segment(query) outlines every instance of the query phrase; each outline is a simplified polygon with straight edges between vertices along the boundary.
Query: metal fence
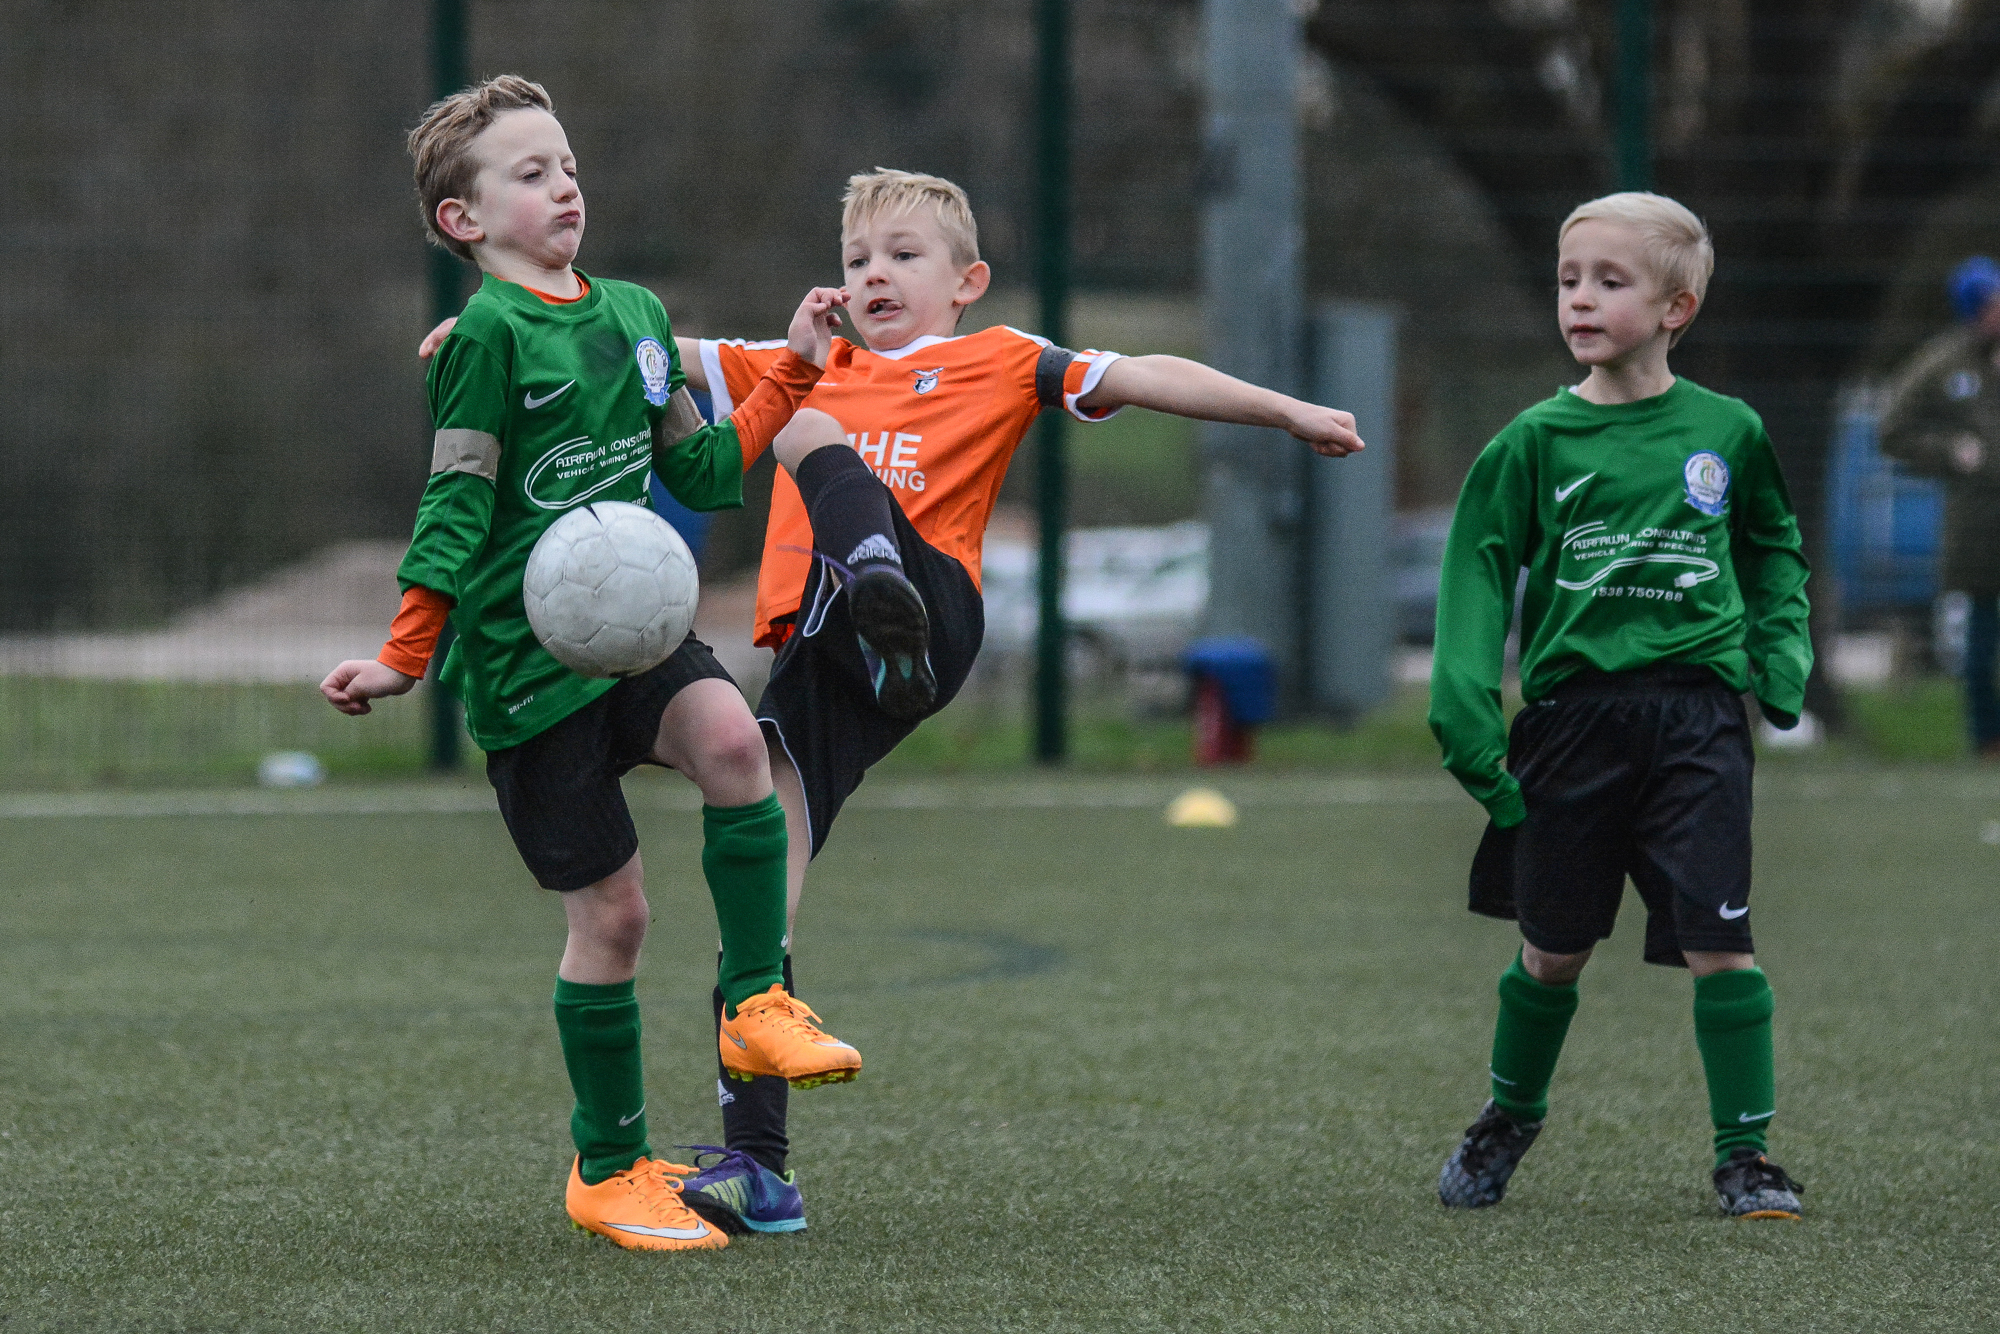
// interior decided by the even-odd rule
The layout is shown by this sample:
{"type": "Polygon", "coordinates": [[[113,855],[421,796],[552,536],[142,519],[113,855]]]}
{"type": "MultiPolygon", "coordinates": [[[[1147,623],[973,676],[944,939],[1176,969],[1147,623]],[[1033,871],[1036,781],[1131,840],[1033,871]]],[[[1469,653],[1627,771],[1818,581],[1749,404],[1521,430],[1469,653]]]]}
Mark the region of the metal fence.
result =
{"type": "MultiPolygon", "coordinates": [[[[311,686],[340,657],[374,653],[397,602],[392,574],[430,456],[416,341],[428,323],[430,278],[400,139],[432,95],[427,7],[376,0],[177,0],[151,5],[0,0],[0,71],[11,96],[0,139],[18,170],[0,241],[12,277],[0,299],[0,786],[248,780],[271,751],[312,751],[335,775],[420,769],[429,737],[423,705],[395,700],[359,722],[327,710],[311,686]]],[[[938,171],[971,190],[997,289],[969,323],[1034,323],[1032,0],[764,0],[570,4],[553,30],[532,6],[465,0],[468,70],[523,72],[548,84],[580,160],[592,214],[583,267],[649,283],[684,333],[757,336],[779,331],[799,290],[832,275],[842,179],[879,164],[938,171]]],[[[1657,5],[1653,53],[1658,179],[1712,218],[1722,256],[1714,305],[1685,347],[1695,377],[1744,391],[1788,432],[1779,441],[1801,496],[1818,494],[1836,384],[1877,370],[1945,314],[1935,279],[1960,252],[1993,246],[1992,128],[1975,97],[1996,71],[1993,4],[1657,5]],[[1813,257],[1778,253],[1785,228],[1843,237],[1813,257]],[[1796,295],[1818,284],[1847,303],[1832,324],[1796,295]],[[1786,41],[1826,66],[1785,68],[1786,41]],[[1724,9],[1748,15],[1732,37],[1710,20],[1724,9]],[[1745,127],[1745,106],[1769,113],[1768,135],[1745,127]],[[1896,61],[1868,65],[1867,33],[1896,61]],[[1871,127],[1851,152],[1839,125],[1871,127]]],[[[1612,181],[1610,3],[1208,1],[1289,4],[1306,25],[1298,98],[1308,297],[1379,301],[1401,311],[1394,498],[1405,513],[1447,506],[1478,447],[1514,413],[1572,375],[1546,309],[1552,217],[1612,181]]],[[[1199,204],[1215,164],[1203,162],[1200,0],[1080,0],[1072,6],[1075,343],[1203,355],[1197,280],[1199,204]]],[[[1196,434],[1185,422],[1133,413],[1071,435],[1075,524],[1159,526],[1200,517],[1196,434]]],[[[711,634],[748,636],[744,584],[760,542],[768,463],[751,476],[751,507],[717,519],[703,560],[711,634]]],[[[1003,495],[1002,527],[1019,537],[1034,478],[1024,455],[1003,495]]]]}

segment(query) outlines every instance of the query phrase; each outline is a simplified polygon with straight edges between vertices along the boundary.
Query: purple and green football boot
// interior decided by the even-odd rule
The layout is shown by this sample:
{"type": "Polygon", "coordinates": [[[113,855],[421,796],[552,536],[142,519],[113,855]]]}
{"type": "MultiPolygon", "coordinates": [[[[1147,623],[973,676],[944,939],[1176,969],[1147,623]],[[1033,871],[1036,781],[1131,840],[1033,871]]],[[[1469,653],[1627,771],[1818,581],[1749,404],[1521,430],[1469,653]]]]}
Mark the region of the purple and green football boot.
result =
{"type": "Polygon", "coordinates": [[[695,1192],[732,1210],[749,1230],[764,1233],[794,1232],[807,1228],[802,1196],[792,1171],[776,1175],[742,1151],[703,1145],[681,1146],[691,1151],[696,1172],[683,1180],[684,1192],[695,1192]]]}

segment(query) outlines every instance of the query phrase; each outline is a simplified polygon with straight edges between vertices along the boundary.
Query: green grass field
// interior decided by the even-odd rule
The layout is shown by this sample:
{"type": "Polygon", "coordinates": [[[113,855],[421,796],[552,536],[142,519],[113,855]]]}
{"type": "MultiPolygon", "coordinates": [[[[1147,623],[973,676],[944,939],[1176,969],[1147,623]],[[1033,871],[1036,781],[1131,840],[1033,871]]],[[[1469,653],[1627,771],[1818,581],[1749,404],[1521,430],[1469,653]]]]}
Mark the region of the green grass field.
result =
{"type": "MultiPolygon", "coordinates": [[[[336,782],[406,781],[426,773],[429,739],[428,703],[421,696],[382,707],[363,719],[347,718],[328,708],[313,687],[300,685],[213,685],[0,677],[0,792],[252,784],[261,756],[276,749],[317,753],[336,782]]],[[[1261,728],[1257,749],[1260,767],[1320,771],[1436,771],[1439,752],[1425,722],[1427,693],[1407,686],[1350,728],[1310,720],[1261,728]]],[[[1806,763],[1963,762],[1965,749],[1957,685],[1946,678],[1927,677],[1846,693],[1850,727],[1806,763]]],[[[1019,773],[1031,750],[1024,681],[1020,697],[965,697],[925,724],[880,767],[882,776],[1019,773]]],[[[1183,770],[1189,762],[1190,726],[1186,717],[1137,716],[1117,697],[1081,691],[1073,709],[1071,766],[1089,772],[1156,773],[1183,770]]],[[[469,738],[461,736],[461,751],[475,767],[479,757],[469,738]]]]}
{"type": "MultiPolygon", "coordinates": [[[[1197,1330],[1977,1330],[2000,1323],[2000,1035],[1993,947],[2000,925],[2000,776],[1971,769],[1772,766],[1760,797],[1757,927],[1778,993],[1781,1109],[1773,1152],[1809,1189],[1804,1224],[1734,1224],[1714,1211],[1686,976],[1641,965],[1635,909],[1591,969],[1545,1133],[1499,1210],[1447,1215],[1430,1193],[1438,1164],[1481,1101],[1494,980],[1512,949],[1509,929],[1461,909],[1478,812],[1436,775],[1236,777],[1244,818],[1233,831],[1170,831],[1158,816],[1175,777],[884,779],[863,790],[819,866],[798,941],[801,991],[868,1059],[857,1084],[795,1096],[794,1136],[812,1230],[691,1257],[629,1254],[568,1230],[561,1211],[568,1101],[547,1003],[560,936],[557,906],[532,888],[478,787],[404,792],[355,788],[239,802],[266,814],[141,816],[143,796],[0,803],[0,1331],[1197,1330]]],[[[670,779],[634,782],[657,915],[642,977],[656,1145],[717,1134],[706,998],[714,946],[688,802],[670,779]]]]}

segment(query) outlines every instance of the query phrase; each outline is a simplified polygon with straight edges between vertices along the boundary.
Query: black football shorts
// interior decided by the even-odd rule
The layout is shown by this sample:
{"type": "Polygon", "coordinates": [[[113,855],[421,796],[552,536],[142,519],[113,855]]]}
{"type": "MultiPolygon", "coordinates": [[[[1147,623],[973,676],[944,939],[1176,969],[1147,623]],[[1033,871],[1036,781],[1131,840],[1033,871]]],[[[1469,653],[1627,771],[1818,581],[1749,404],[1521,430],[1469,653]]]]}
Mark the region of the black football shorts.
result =
{"type": "Polygon", "coordinates": [[[487,773],[505,823],[525,864],[542,888],[566,893],[592,885],[621,868],[638,849],[638,837],[619,783],[623,775],[639,765],[651,762],[665,708],[682,689],[703,679],[733,680],[706,645],[691,635],[664,662],[646,672],[623,679],[588,704],[519,745],[487,753],[487,773]]]}
{"type": "Polygon", "coordinates": [[[1643,957],[1650,963],[1684,967],[1684,951],[1752,953],[1749,911],[1753,750],[1743,699],[1707,668],[1665,665],[1615,675],[1587,669],[1559,683],[1549,696],[1521,709],[1509,734],[1508,767],[1522,786],[1528,817],[1511,830],[1488,827],[1471,869],[1470,908],[1490,916],[1517,919],[1525,941],[1546,952],[1572,955],[1610,937],[1629,875],[1648,913],[1643,957]]]}
{"type": "MultiPolygon", "coordinates": [[[[868,669],[861,654],[840,575],[821,559],[813,560],[793,632],[777,653],[769,683],[755,711],[768,736],[774,737],[799,774],[806,801],[812,853],[817,856],[845,800],[858,788],[868,768],[886,756],[923,721],[892,719],[877,706],[868,669]]],[[[983,641],[984,609],[980,592],[961,562],[935,548],[917,534],[898,505],[890,506],[906,574],[921,595],[929,622],[931,668],[938,687],[931,714],[945,707],[964,685],[983,641]]]]}

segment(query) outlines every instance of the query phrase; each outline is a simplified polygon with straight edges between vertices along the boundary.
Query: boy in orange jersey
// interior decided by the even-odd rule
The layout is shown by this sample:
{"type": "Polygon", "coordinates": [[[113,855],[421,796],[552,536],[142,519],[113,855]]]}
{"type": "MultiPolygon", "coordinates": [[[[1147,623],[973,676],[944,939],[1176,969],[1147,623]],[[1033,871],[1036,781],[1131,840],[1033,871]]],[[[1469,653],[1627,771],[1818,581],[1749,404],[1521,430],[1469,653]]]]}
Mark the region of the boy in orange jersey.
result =
{"type": "MultiPolygon", "coordinates": [[[[1060,408],[1087,422],[1102,421],[1128,404],[1208,420],[1277,427],[1336,458],[1362,448],[1350,415],[1257,387],[1185,358],[1067,350],[1005,325],[957,337],[960,316],[991,284],[967,197],[958,186],[936,177],[880,169],[851,178],[844,201],[842,245],[847,317],[868,345],[835,338],[821,379],[771,446],[780,463],[758,584],[755,642],[778,649],[771,678],[755,712],[770,742],[774,780],[788,820],[790,909],[795,917],[807,865],[866,770],[957,694],[984,635],[979,578],[984,530],[1012,455],[1044,408],[1060,408]]],[[[753,1230],[794,1230],[805,1226],[802,1202],[786,1165],[787,1084],[767,1076],[734,1084],[726,1067],[719,1083],[727,1149],[687,1184],[733,1206],[753,1230]]],[[[728,415],[784,353],[785,343],[680,339],[678,349],[691,386],[709,391],[717,418],[728,415]]]]}
{"type": "MultiPolygon", "coordinates": [[[[984,631],[979,581],[984,532],[1011,457],[1042,409],[1059,408],[1086,422],[1103,421],[1128,404],[1202,419],[1279,427],[1332,457],[1360,448],[1351,416],[1251,385],[1184,358],[1066,350],[1005,325],[957,337],[960,316],[989,288],[991,269],[978,255],[976,224],[964,191],[940,178],[879,170],[851,178],[843,204],[842,251],[848,319],[868,347],[836,338],[823,376],[773,446],[784,471],[776,480],[758,589],[755,639],[779,650],[756,714],[772,744],[772,774],[788,816],[793,914],[810,857],[821,849],[843,802],[871,766],[957,693],[972,665],[984,631]]],[[[727,1152],[688,1184],[734,1204],[752,1225],[781,1196],[804,1218],[783,1164],[787,1150],[785,1081],[761,1078],[735,1087],[723,1109],[727,1152]]],[[[782,344],[682,340],[690,384],[709,391],[718,415],[726,414],[783,352],[782,344]]]]}

